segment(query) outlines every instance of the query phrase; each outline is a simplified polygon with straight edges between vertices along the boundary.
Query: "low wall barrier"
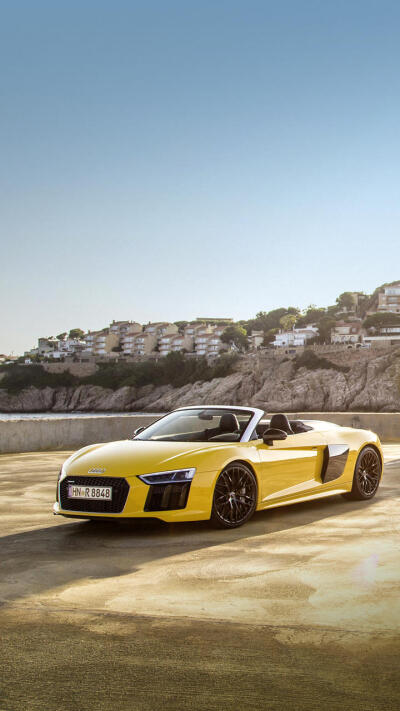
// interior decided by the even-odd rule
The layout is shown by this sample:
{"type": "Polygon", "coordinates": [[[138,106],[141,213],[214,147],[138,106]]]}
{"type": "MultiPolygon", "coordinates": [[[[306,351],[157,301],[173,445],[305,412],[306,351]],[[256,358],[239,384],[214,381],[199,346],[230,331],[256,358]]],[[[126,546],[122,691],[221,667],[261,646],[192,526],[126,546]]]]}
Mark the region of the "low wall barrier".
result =
{"type": "Polygon", "coordinates": [[[57,418],[43,418],[0,420],[0,453],[12,453],[34,451],[63,450],[73,450],[92,443],[112,441],[129,438],[137,427],[150,424],[158,417],[156,415],[145,415],[119,416],[101,416],[79,417],[69,416],[57,418]]]}
{"type": "MultiPolygon", "coordinates": [[[[146,414],[122,416],[106,416],[96,415],[85,417],[69,416],[57,418],[20,419],[0,420],[0,453],[13,453],[35,451],[64,450],[73,450],[92,443],[112,441],[129,438],[137,427],[149,424],[162,415],[146,414]]],[[[299,412],[289,414],[290,419],[327,420],[345,426],[371,430],[377,433],[383,442],[393,442],[400,441],[400,413],[365,413],[299,412]]]]}

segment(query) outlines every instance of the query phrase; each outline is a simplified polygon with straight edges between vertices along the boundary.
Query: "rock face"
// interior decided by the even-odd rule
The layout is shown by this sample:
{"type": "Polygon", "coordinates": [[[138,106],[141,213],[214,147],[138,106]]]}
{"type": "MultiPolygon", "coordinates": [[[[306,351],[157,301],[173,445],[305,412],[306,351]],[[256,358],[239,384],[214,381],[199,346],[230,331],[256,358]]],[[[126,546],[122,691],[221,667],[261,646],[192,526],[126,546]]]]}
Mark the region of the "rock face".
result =
{"type": "Polygon", "coordinates": [[[400,349],[394,348],[387,352],[347,352],[339,351],[323,354],[333,366],[310,370],[305,367],[299,367],[295,360],[273,354],[260,356],[247,356],[240,361],[236,372],[226,377],[206,382],[196,382],[179,388],[146,386],[141,388],[125,387],[115,391],[96,386],[84,385],[76,387],[42,388],[29,387],[17,394],[10,394],[0,387],[0,411],[5,412],[142,411],[154,412],[167,411],[180,406],[198,404],[232,404],[257,406],[269,412],[324,411],[360,411],[391,412],[400,411],[400,349]],[[344,364],[349,369],[346,373],[340,369],[344,364]]]}

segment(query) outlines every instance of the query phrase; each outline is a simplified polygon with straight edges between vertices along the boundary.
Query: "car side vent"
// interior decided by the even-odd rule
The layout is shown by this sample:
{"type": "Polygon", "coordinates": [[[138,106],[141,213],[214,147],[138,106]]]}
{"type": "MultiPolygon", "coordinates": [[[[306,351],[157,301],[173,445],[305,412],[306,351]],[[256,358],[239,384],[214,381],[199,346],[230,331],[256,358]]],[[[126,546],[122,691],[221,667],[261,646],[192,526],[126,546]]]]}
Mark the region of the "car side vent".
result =
{"type": "Polygon", "coordinates": [[[187,503],[191,482],[183,483],[157,485],[152,485],[149,489],[144,510],[147,511],[160,511],[181,509],[185,508],[187,503]]]}

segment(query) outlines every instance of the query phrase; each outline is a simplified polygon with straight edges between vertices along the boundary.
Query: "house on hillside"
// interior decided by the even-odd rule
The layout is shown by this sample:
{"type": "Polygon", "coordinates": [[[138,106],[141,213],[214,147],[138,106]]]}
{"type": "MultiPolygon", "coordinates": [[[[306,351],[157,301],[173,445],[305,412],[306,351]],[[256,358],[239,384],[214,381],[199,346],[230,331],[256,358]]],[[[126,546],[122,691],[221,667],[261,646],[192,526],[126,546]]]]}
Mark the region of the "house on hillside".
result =
{"type": "Polygon", "coordinates": [[[84,351],[84,355],[90,355],[96,357],[103,357],[112,353],[113,349],[119,345],[119,335],[116,333],[112,333],[108,327],[100,331],[88,332],[85,336],[86,347],[84,351]]]}
{"type": "Polygon", "coordinates": [[[249,348],[252,351],[256,350],[263,344],[264,340],[264,332],[261,330],[252,330],[250,336],[248,336],[249,348]]]}
{"type": "Polygon", "coordinates": [[[380,347],[385,346],[400,345],[400,324],[393,321],[393,324],[387,324],[381,327],[368,329],[368,333],[364,337],[364,343],[368,344],[372,347],[380,347]]]}
{"type": "Polygon", "coordinates": [[[291,330],[280,330],[275,336],[275,340],[271,343],[275,347],[288,347],[305,346],[307,343],[318,335],[318,327],[310,325],[303,328],[295,328],[291,330]]]}
{"type": "Polygon", "coordinates": [[[361,320],[354,320],[346,322],[342,320],[337,322],[335,326],[331,330],[331,344],[349,344],[362,342],[363,338],[363,332],[361,320]]]}
{"type": "Polygon", "coordinates": [[[400,282],[397,283],[390,286],[384,287],[383,291],[378,293],[378,302],[377,311],[383,312],[400,313],[400,282]]]}

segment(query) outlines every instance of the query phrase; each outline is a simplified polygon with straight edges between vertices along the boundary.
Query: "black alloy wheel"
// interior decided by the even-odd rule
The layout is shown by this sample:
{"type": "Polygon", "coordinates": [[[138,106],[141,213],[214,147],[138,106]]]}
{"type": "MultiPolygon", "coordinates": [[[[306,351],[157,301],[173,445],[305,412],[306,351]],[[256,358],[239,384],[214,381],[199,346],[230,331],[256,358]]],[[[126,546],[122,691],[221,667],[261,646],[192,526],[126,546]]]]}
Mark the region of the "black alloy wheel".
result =
{"type": "Polygon", "coordinates": [[[258,491],[256,478],[250,468],[241,462],[233,462],[224,469],[219,476],[216,483],[214,492],[211,519],[217,526],[225,528],[235,528],[240,526],[250,519],[256,508],[258,491]]]}
{"type": "Polygon", "coordinates": [[[352,490],[346,497],[357,500],[363,500],[372,498],[376,493],[379,486],[382,470],[381,459],[376,449],[370,446],[363,448],[358,457],[355,468],[354,473],[352,490]]]}

